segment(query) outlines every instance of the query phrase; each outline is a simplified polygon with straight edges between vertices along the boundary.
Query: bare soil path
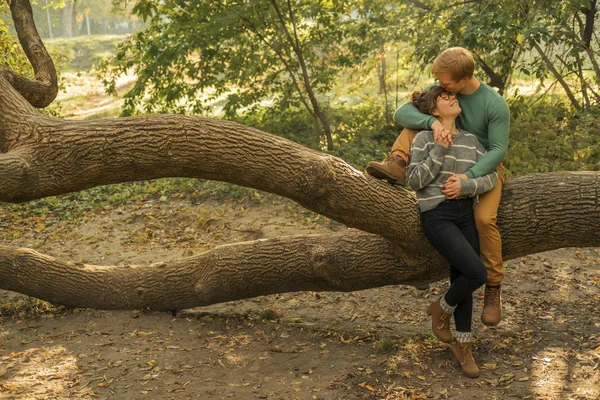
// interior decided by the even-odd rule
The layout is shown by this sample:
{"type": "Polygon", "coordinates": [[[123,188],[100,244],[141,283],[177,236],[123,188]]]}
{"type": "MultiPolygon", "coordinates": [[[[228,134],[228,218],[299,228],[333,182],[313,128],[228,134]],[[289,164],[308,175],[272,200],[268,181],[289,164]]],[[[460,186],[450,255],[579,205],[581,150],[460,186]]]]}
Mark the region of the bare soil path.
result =
{"type": "MultiPolygon", "coordinates": [[[[426,290],[395,286],[350,293],[287,293],[171,313],[148,311],[101,311],[54,306],[10,292],[0,292],[0,399],[469,399],[600,399],[600,248],[556,250],[508,262],[505,290],[505,319],[498,328],[486,328],[476,319],[481,307],[475,308],[476,358],[483,372],[477,380],[463,377],[449,350],[433,339],[424,310],[447,286],[443,281],[426,290]]],[[[304,210],[290,201],[273,196],[257,194],[253,199],[206,200],[190,202],[184,194],[130,203],[115,207],[103,207],[73,215],[62,202],[41,215],[19,216],[0,207],[0,244],[27,247],[64,259],[99,264],[146,263],[188,256],[225,243],[294,234],[324,233],[348,228],[304,210]]]]}

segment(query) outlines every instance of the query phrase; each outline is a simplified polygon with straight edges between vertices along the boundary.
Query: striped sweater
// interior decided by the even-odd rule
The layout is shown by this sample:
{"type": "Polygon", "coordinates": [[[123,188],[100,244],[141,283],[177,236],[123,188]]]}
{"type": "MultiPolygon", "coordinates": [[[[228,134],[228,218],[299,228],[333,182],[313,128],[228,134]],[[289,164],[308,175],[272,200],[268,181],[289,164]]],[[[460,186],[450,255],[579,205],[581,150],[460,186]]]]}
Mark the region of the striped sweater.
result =
{"type": "MultiPolygon", "coordinates": [[[[450,176],[456,174],[463,174],[477,162],[486,152],[482,144],[477,140],[476,136],[460,129],[459,132],[452,135],[453,143],[448,149],[434,142],[433,131],[421,131],[415,137],[411,146],[411,158],[408,170],[408,183],[416,192],[420,210],[424,212],[435,208],[446,199],[441,187],[450,176]]],[[[461,181],[461,195],[475,197],[490,190],[495,186],[497,179],[497,171],[477,178],[461,181]]]]}

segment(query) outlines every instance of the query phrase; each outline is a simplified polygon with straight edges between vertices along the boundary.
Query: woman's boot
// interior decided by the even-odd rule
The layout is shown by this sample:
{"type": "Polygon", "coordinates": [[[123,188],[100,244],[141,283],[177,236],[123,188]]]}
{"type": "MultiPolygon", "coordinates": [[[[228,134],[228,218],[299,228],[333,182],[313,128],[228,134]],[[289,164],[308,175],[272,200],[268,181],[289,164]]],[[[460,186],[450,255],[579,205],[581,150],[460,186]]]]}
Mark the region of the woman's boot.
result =
{"type": "Polygon", "coordinates": [[[431,303],[427,310],[427,314],[432,316],[432,329],[436,337],[443,342],[448,343],[452,342],[453,337],[450,328],[450,322],[452,314],[444,312],[440,303],[440,299],[437,302],[431,303]]]}
{"type": "Polygon", "coordinates": [[[471,352],[471,342],[462,343],[455,339],[453,342],[448,345],[452,348],[454,354],[460,365],[464,375],[471,378],[475,378],[479,376],[479,369],[475,362],[471,352]]]}

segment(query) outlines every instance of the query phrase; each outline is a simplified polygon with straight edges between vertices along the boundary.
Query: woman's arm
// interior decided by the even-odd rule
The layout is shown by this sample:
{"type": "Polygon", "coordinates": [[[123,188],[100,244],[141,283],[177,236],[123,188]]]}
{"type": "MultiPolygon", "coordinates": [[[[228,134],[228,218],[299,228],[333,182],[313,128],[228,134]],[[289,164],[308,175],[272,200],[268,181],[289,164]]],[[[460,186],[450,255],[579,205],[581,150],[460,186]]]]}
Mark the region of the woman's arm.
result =
{"type": "Polygon", "coordinates": [[[491,190],[495,186],[497,181],[498,175],[496,171],[478,178],[463,180],[461,182],[461,189],[460,191],[461,195],[466,195],[472,197],[482,194],[491,190]]]}
{"type": "Polygon", "coordinates": [[[432,132],[427,131],[423,131],[414,138],[411,148],[411,160],[408,169],[408,182],[410,187],[415,190],[419,190],[429,185],[435,179],[439,172],[443,163],[445,154],[450,150],[447,141],[445,146],[434,141],[432,132]]]}

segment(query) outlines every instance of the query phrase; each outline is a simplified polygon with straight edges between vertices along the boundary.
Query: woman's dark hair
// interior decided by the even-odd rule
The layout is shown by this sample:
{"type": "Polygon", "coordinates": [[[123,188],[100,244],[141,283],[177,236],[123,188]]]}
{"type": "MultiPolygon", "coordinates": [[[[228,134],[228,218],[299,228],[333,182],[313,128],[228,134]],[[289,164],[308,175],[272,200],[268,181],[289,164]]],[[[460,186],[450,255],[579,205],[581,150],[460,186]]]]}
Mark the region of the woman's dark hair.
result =
{"type": "Polygon", "coordinates": [[[432,115],[433,112],[436,108],[436,99],[443,93],[450,93],[440,86],[432,86],[432,87],[422,92],[416,91],[412,93],[411,100],[414,105],[418,108],[420,112],[432,115]]]}

